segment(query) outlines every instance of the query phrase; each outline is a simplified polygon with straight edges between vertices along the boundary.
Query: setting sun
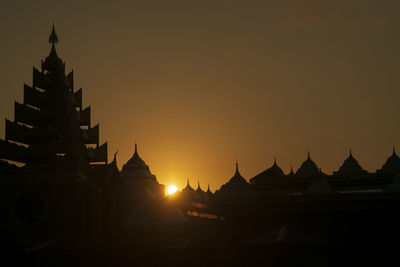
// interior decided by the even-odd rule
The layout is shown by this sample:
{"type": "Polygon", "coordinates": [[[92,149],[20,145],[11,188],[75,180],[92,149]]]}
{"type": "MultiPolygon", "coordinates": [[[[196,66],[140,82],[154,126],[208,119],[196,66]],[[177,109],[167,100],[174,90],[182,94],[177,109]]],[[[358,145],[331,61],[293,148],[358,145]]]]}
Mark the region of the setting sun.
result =
{"type": "Polygon", "coordinates": [[[168,194],[169,195],[173,195],[171,194],[177,193],[175,192],[179,189],[174,185],[170,185],[172,186],[169,186],[167,190],[168,194]]]}

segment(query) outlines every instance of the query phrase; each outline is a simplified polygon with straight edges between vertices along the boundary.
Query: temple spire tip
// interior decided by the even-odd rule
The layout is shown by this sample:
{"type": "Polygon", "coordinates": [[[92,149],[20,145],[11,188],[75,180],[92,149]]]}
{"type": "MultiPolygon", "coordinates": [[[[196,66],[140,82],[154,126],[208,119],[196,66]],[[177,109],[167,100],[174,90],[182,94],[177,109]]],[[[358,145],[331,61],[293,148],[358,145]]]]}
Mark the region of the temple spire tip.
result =
{"type": "Polygon", "coordinates": [[[54,48],[54,44],[58,43],[58,37],[55,30],[55,25],[53,20],[53,23],[52,28],[49,38],[49,43],[51,43],[54,48]]]}

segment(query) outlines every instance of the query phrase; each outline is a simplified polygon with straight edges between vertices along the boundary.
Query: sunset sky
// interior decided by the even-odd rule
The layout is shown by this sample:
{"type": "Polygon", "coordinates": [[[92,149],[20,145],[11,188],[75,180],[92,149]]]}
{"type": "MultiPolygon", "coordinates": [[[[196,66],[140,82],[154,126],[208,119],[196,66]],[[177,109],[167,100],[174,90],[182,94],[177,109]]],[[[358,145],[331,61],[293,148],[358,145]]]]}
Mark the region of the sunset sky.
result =
{"type": "Polygon", "coordinates": [[[57,53],[66,63],[67,71],[74,69],[75,89],[83,88],[83,104],[92,106],[92,125],[100,123],[100,140],[108,141],[109,161],[118,149],[118,163],[120,168],[132,155],[136,138],[140,154],[161,183],[168,185],[175,184],[181,189],[189,177],[194,187],[199,180],[205,190],[209,182],[213,191],[233,176],[236,159],[243,177],[248,179],[271,166],[275,157],[286,174],[292,164],[295,171],[305,159],[308,151],[321,169],[329,174],[338,169],[352,148],[353,154],[362,166],[370,172],[380,168],[391,152],[393,144],[400,151],[400,15],[400,1],[371,0],[301,1],[234,1],[164,1],[17,1],[1,0],[0,5],[0,138],[4,138],[4,119],[14,119],[14,100],[23,102],[23,83],[32,84],[32,66],[40,67],[40,60],[48,56],[51,45],[47,42],[53,20],[59,37],[57,53]]]}

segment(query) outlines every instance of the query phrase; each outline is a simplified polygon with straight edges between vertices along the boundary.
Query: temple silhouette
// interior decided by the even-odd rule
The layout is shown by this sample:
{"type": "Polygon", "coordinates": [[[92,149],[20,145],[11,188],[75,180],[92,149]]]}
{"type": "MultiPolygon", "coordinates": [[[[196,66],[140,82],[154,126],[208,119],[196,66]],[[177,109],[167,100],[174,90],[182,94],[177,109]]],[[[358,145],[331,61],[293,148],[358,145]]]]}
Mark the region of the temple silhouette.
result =
{"type": "Polygon", "coordinates": [[[84,259],[104,264],[102,260],[108,252],[130,262],[151,265],[191,262],[200,253],[206,254],[207,265],[254,265],[274,258],[290,265],[300,262],[317,266],[329,262],[338,263],[346,256],[360,257],[366,252],[373,252],[376,257],[358,259],[357,263],[380,263],[380,257],[390,258],[400,237],[399,220],[396,216],[400,209],[400,158],[394,149],[381,168],[372,174],[362,168],[351,151],[340,167],[330,175],[323,172],[311,157],[310,153],[298,169],[285,174],[275,158],[272,166],[248,180],[241,175],[237,161],[231,178],[213,193],[209,186],[204,191],[198,181],[195,190],[188,179],[186,187],[173,196],[165,196],[165,189],[139,154],[138,144],[134,143],[133,154],[120,171],[117,166],[117,154],[108,162],[107,142],[102,143],[99,139],[100,125],[91,126],[91,106],[83,107],[82,89],[74,90],[74,71],[66,73],[66,65],[56,52],[58,37],[53,25],[49,39],[51,46],[49,55],[41,63],[41,70],[33,68],[32,86],[24,84],[24,103],[14,102],[14,120],[5,120],[5,140],[0,140],[0,230],[2,247],[15,250],[21,255],[54,263],[61,257],[68,266],[84,259]],[[88,255],[87,250],[96,251],[88,255]]]}

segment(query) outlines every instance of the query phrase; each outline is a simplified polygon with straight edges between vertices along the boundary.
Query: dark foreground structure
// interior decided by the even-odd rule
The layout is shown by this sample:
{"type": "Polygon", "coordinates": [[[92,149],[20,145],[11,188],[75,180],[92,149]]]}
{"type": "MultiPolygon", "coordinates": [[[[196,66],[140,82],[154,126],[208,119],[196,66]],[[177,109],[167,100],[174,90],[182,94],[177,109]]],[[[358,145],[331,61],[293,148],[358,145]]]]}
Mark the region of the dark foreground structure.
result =
{"type": "Polygon", "coordinates": [[[136,143],[132,157],[119,172],[115,158],[109,163],[107,157],[107,143],[99,144],[99,125],[91,126],[90,107],[82,108],[82,89],[74,90],[73,71],[66,75],[65,64],[57,55],[55,45],[59,40],[53,27],[49,40],[51,47],[50,55],[41,63],[41,71],[34,68],[32,86],[24,85],[24,103],[15,102],[15,120],[6,120],[5,140],[0,140],[0,225],[1,265],[36,266],[116,266],[120,265],[159,266],[181,265],[198,266],[254,266],[261,263],[278,266],[333,266],[345,264],[381,266],[397,260],[396,254],[400,237],[400,220],[397,215],[400,211],[400,159],[394,151],[382,168],[373,173],[363,170],[351,153],[338,170],[331,175],[324,174],[309,155],[298,170],[285,175],[275,160],[273,165],[248,181],[240,175],[238,163],[233,177],[214,194],[208,189],[205,193],[198,184],[196,191],[189,184],[175,196],[164,197],[164,188],[139,154],[136,143]]]}

